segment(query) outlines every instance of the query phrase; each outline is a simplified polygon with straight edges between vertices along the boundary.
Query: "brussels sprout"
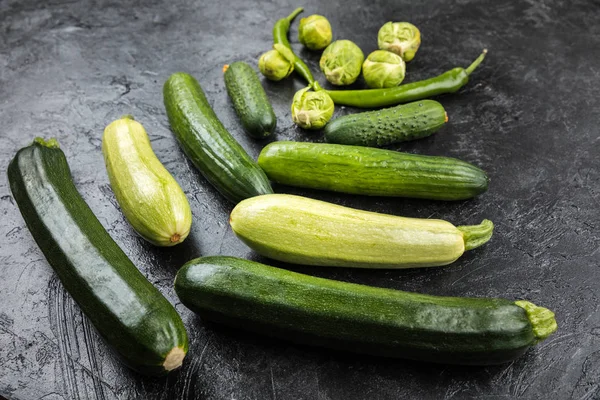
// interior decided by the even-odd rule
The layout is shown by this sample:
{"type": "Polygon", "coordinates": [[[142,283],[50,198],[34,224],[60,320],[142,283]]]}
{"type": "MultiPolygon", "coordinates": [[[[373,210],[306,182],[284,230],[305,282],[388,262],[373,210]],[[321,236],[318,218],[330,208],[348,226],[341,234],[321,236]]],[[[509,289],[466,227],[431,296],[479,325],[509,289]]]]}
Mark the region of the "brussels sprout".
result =
{"type": "Polygon", "coordinates": [[[403,80],[405,76],[405,63],[401,57],[394,53],[383,50],[377,50],[368,55],[362,67],[364,80],[370,88],[389,88],[399,85],[403,80]]]}
{"type": "Polygon", "coordinates": [[[325,48],[331,43],[332,37],[332,32],[330,23],[324,16],[318,15],[312,15],[306,18],[301,18],[299,26],[299,41],[311,50],[320,50],[325,48]]]}
{"type": "Polygon", "coordinates": [[[421,37],[420,32],[416,26],[406,22],[388,22],[380,28],[378,35],[378,49],[390,51],[402,57],[405,62],[411,61],[414,57],[421,43],[421,37]]]}
{"type": "Polygon", "coordinates": [[[294,71],[294,55],[291,50],[280,44],[275,44],[274,49],[262,54],[259,60],[258,65],[260,71],[264,76],[273,81],[278,81],[287,77],[294,71]]]}
{"type": "Polygon", "coordinates": [[[330,44],[324,51],[320,60],[320,67],[329,82],[335,85],[348,85],[353,83],[360,74],[362,64],[364,60],[364,54],[358,46],[349,40],[337,40],[330,44]]]}
{"type": "Polygon", "coordinates": [[[333,115],[334,109],[334,103],[328,94],[324,90],[314,91],[310,91],[310,86],[296,92],[294,96],[291,109],[293,122],[302,128],[307,129],[320,129],[326,125],[333,115]]]}

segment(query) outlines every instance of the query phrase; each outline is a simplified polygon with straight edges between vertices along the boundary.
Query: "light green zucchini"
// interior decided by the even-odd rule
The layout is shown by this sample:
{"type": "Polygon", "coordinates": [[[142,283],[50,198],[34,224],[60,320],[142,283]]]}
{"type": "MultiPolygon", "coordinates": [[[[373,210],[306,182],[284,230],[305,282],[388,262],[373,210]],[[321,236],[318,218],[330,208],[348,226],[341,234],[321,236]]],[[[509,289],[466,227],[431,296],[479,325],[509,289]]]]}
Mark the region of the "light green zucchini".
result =
{"type": "Polygon", "coordinates": [[[142,125],[129,116],[111,122],[105,129],[102,142],[102,148],[110,183],[120,206],[128,221],[143,238],[158,246],[171,246],[182,242],[189,235],[192,219],[190,206],[185,194],[177,182],[161,163],[153,151],[147,133],[142,125]]]}
{"type": "Polygon", "coordinates": [[[230,224],[235,234],[250,247],[262,255],[285,262],[309,265],[373,268],[399,268],[441,266],[454,262],[466,251],[481,246],[492,237],[493,223],[485,219],[480,225],[456,227],[444,220],[408,218],[363,211],[298,196],[279,194],[271,194],[244,200],[233,209],[230,218],[230,224]]]}

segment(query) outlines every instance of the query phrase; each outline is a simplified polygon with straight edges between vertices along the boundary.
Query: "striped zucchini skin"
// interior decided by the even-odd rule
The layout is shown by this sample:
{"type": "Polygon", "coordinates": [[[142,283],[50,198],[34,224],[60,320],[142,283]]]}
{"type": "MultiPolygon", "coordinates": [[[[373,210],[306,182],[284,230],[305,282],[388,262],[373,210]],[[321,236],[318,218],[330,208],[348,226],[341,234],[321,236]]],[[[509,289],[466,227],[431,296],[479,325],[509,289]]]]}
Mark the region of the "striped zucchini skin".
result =
{"type": "Polygon", "coordinates": [[[164,102],[171,127],[180,145],[187,156],[209,182],[223,195],[232,202],[236,203],[246,198],[273,192],[267,177],[262,170],[228,131],[224,127],[212,109],[199,84],[191,75],[180,72],[172,74],[166,82],[163,89],[164,102]]]}
{"type": "Polygon", "coordinates": [[[227,91],[239,118],[247,134],[254,138],[259,139],[265,138],[269,136],[275,131],[277,120],[273,109],[258,77],[258,76],[251,66],[244,62],[239,61],[231,64],[225,67],[224,79],[227,91]]]}
{"type": "Polygon", "coordinates": [[[297,273],[234,257],[215,256],[196,259],[189,262],[180,269],[175,280],[175,290],[182,303],[202,317],[235,327],[301,343],[388,357],[395,357],[449,364],[484,365],[505,363],[517,358],[556,329],[554,315],[549,310],[527,303],[545,315],[548,327],[540,338],[536,336],[536,320],[515,302],[503,299],[439,297],[330,280],[297,273]]]}
{"type": "Polygon", "coordinates": [[[290,142],[281,142],[269,143],[261,152],[258,163],[272,181],[292,186],[372,196],[385,196],[418,198],[440,200],[460,200],[472,198],[486,191],[488,186],[488,178],[484,171],[473,165],[457,159],[444,157],[417,155],[367,147],[330,144],[290,142]]]}
{"type": "Polygon", "coordinates": [[[280,261],[308,265],[367,268],[403,268],[440,266],[450,264],[459,258],[467,248],[474,248],[487,242],[492,237],[493,223],[487,221],[478,226],[456,227],[447,221],[432,219],[407,218],[358,210],[299,196],[280,194],[270,194],[244,200],[235,207],[230,216],[230,224],[234,233],[251,248],[260,254],[280,261]],[[473,232],[468,237],[464,232],[473,232]]]}
{"type": "Polygon", "coordinates": [[[386,109],[352,114],[340,117],[328,123],[324,130],[325,140],[331,143],[377,147],[387,146],[391,144],[423,138],[429,136],[439,130],[448,120],[445,110],[439,102],[432,100],[424,100],[386,109]]]}
{"type": "Polygon", "coordinates": [[[8,176],[12,193],[30,232],[65,288],[100,334],[128,366],[140,372],[151,375],[162,375],[180,366],[188,349],[188,337],[182,321],[175,309],[161,293],[143,276],[103,227],[76,189],[64,154],[54,141],[36,140],[34,144],[20,150],[9,165],[8,176]]]}

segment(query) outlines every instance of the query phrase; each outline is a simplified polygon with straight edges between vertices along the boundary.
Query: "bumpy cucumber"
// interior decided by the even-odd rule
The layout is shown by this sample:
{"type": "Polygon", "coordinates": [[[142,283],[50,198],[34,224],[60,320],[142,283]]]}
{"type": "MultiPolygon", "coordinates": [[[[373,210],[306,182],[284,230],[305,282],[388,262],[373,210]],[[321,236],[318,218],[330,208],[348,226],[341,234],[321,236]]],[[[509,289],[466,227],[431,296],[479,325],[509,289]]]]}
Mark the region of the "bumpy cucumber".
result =
{"type": "Polygon", "coordinates": [[[105,129],[102,142],[102,149],[109,179],[117,200],[128,221],[141,236],[153,244],[161,246],[170,246],[180,243],[189,235],[192,219],[192,214],[186,195],[176,181],[160,162],[154,153],[144,127],[129,115],[110,123],[105,129]]]}
{"type": "Polygon", "coordinates": [[[459,258],[465,251],[481,246],[492,237],[493,223],[485,219],[480,225],[456,227],[444,220],[407,218],[363,211],[298,196],[279,194],[271,194],[244,200],[235,207],[230,216],[230,224],[235,234],[250,247],[262,255],[285,262],[309,265],[373,268],[399,268],[440,266],[450,264],[459,258]]]}
{"type": "Polygon", "coordinates": [[[190,261],[179,270],[175,282],[175,290],[182,303],[203,318],[227,324],[235,327],[301,343],[388,357],[395,357],[449,364],[487,365],[508,362],[522,355],[532,346],[546,338],[558,328],[553,313],[549,310],[526,301],[511,301],[502,299],[438,297],[336,281],[301,274],[237,258],[220,256],[200,258],[190,261]]]}
{"type": "Polygon", "coordinates": [[[236,203],[243,199],[262,194],[272,193],[272,188],[264,172],[225,128],[219,120],[208,102],[198,82],[191,75],[184,73],[175,73],[169,77],[163,88],[164,102],[171,127],[180,145],[188,157],[212,185],[229,200],[236,203]]]}
{"type": "Polygon", "coordinates": [[[485,172],[471,164],[453,158],[417,155],[367,147],[332,144],[281,141],[271,143],[262,150],[257,162],[270,179],[278,183],[293,186],[373,196],[389,196],[419,198],[442,200],[458,200],[471,198],[487,191],[488,179],[485,172]]]}
{"type": "Polygon", "coordinates": [[[246,62],[235,62],[224,67],[224,78],[227,91],[235,109],[246,132],[251,136],[258,139],[267,137],[275,131],[277,119],[267,96],[255,71],[246,62]]]}
{"type": "Polygon", "coordinates": [[[326,142],[342,144],[378,147],[389,145],[395,143],[417,139],[429,136],[441,128],[448,120],[447,115],[442,105],[436,101],[430,100],[424,100],[386,109],[347,115],[331,121],[324,129],[326,142]]]}
{"type": "Polygon", "coordinates": [[[163,374],[180,366],[188,349],[188,339],[185,328],[175,309],[162,295],[138,270],[106,231],[75,188],[65,156],[55,140],[45,141],[37,139],[33,144],[20,150],[8,166],[8,177],[12,193],[30,232],[64,286],[104,339],[131,368],[147,374],[163,374]]]}

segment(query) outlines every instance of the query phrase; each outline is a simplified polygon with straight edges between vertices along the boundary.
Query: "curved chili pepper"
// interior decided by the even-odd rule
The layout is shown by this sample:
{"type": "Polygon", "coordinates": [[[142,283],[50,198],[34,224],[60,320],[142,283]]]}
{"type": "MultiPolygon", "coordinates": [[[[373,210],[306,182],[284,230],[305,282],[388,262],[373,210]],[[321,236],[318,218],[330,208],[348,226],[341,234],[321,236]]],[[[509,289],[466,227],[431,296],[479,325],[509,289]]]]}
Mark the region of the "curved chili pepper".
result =
{"type": "Polygon", "coordinates": [[[395,105],[432,97],[440,94],[456,92],[468,82],[469,76],[479,65],[485,57],[488,49],[484,49],[480,56],[466,69],[459,67],[455,68],[435,77],[425,80],[402,85],[391,88],[356,90],[328,90],[326,91],[337,105],[353,106],[360,108],[375,108],[395,105]]]}
{"type": "MultiPolygon", "coordinates": [[[[303,11],[303,8],[297,8],[288,16],[277,21],[273,28],[273,36],[274,44],[281,44],[293,51],[287,37],[291,23],[295,18],[299,14],[303,11]]],[[[294,70],[308,82],[309,86],[313,86],[315,80],[308,66],[294,53],[294,70]]]]}

